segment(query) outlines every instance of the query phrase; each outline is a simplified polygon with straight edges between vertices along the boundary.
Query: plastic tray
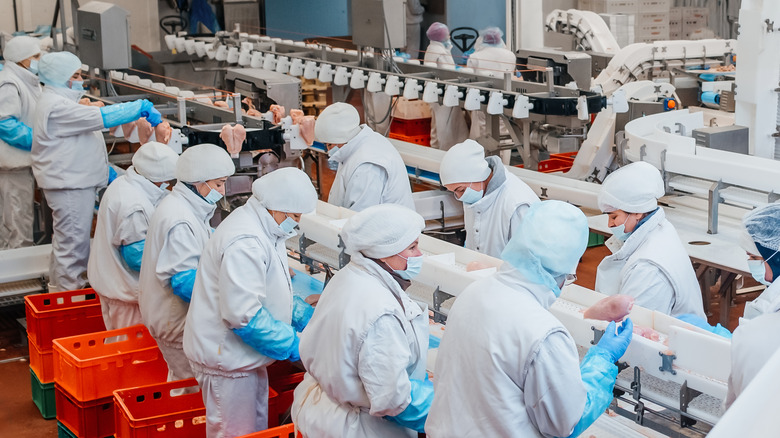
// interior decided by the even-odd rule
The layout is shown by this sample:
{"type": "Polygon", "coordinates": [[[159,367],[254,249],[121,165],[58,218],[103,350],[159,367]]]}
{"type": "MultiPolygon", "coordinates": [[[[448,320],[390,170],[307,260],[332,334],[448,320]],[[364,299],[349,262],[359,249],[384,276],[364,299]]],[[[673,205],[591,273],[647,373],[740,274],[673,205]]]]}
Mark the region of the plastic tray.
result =
{"type": "Polygon", "coordinates": [[[100,438],[112,436],[114,432],[114,407],[113,398],[109,397],[86,402],[80,402],[76,400],[61,387],[55,383],[55,396],[57,416],[57,420],[74,435],[80,438],[100,438]]]}
{"type": "MultiPolygon", "coordinates": [[[[297,435],[295,435],[295,428],[293,423],[280,426],[276,427],[246,435],[237,438],[292,438],[297,435]]],[[[300,433],[296,436],[300,437],[300,433]]]]}
{"type": "Polygon", "coordinates": [[[26,322],[29,340],[37,345],[40,351],[47,352],[52,349],[52,341],[57,338],[64,337],[105,330],[99,298],[92,288],[81,290],[31,295],[25,297],[26,322]]]}
{"type": "Polygon", "coordinates": [[[32,399],[44,419],[51,419],[56,418],[55,390],[53,382],[49,383],[41,383],[36,374],[32,369],[30,369],[31,379],[31,387],[32,399]]]}
{"type": "Polygon", "coordinates": [[[200,437],[206,437],[206,414],[202,396],[195,379],[183,380],[114,391],[116,438],[136,438],[169,437],[173,438],[200,437]],[[193,387],[198,391],[174,396],[170,393],[173,390],[193,387]]]}

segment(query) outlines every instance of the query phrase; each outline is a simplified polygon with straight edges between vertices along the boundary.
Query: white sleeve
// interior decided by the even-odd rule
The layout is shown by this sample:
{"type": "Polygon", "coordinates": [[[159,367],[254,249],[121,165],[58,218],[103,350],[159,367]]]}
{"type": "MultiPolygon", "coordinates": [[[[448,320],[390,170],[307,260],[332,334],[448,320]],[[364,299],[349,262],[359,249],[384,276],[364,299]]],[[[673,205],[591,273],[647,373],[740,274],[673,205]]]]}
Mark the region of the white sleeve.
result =
{"type": "Polygon", "coordinates": [[[346,185],[345,198],[344,204],[350,209],[356,211],[361,211],[370,206],[376,205],[381,203],[383,191],[384,191],[388,177],[387,172],[380,166],[370,163],[365,163],[358,166],[353,173],[346,185]]]}
{"type": "Polygon", "coordinates": [[[68,102],[67,104],[56,104],[47,117],[47,131],[59,137],[68,137],[90,132],[101,130],[104,128],[103,120],[100,108],[92,106],[83,105],[68,102]]]}
{"type": "Polygon", "coordinates": [[[262,301],[266,299],[267,263],[266,253],[261,247],[257,239],[248,237],[237,240],[225,249],[219,267],[219,301],[221,317],[229,328],[234,329],[246,326],[262,307],[262,301]]]}
{"type": "Polygon", "coordinates": [[[156,269],[157,278],[164,283],[170,280],[171,277],[178,273],[192,269],[197,269],[202,250],[200,244],[193,231],[187,223],[179,223],[169,230],[159,253],[156,269]]]}
{"type": "Polygon", "coordinates": [[[111,244],[115,247],[124,246],[144,240],[145,240],[148,228],[149,219],[141,208],[132,212],[128,215],[119,219],[119,223],[113,236],[111,244]]]}
{"type": "Polygon", "coordinates": [[[370,414],[376,416],[394,416],[400,414],[408,405],[411,401],[411,384],[406,370],[411,360],[408,341],[400,323],[393,315],[382,315],[369,330],[359,352],[358,363],[358,375],[363,384],[370,402],[370,414]]]}
{"type": "Polygon", "coordinates": [[[661,269],[653,263],[648,261],[642,261],[632,267],[621,280],[620,289],[620,293],[633,296],[636,304],[649,309],[654,310],[670,315],[674,304],[674,290],[670,281],[661,269]]]}
{"type": "Polygon", "coordinates": [[[11,83],[0,85],[0,120],[4,120],[10,117],[14,117],[18,119],[21,117],[21,100],[19,91],[17,87],[11,83]]]}

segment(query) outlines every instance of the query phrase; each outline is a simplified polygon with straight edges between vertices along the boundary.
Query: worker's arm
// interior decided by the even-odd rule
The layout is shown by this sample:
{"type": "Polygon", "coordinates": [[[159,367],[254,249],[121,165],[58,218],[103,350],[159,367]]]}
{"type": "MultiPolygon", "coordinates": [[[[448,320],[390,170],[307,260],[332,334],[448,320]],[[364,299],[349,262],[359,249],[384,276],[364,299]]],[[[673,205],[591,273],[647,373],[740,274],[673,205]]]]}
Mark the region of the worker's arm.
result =
{"type": "Polygon", "coordinates": [[[18,88],[13,84],[7,83],[0,86],[0,139],[12,146],[23,150],[30,151],[33,137],[32,127],[26,125],[20,121],[21,113],[21,99],[18,88]]]}
{"type": "Polygon", "coordinates": [[[651,310],[656,310],[666,314],[671,315],[675,298],[673,286],[662,270],[655,264],[646,260],[637,263],[627,271],[621,280],[619,293],[629,295],[635,298],[635,304],[651,310]]]}
{"type": "Polygon", "coordinates": [[[191,297],[195,274],[202,251],[201,244],[188,224],[183,222],[175,225],[168,232],[159,254],[156,270],[157,277],[163,284],[171,282],[175,294],[188,303],[191,297]]]}
{"type": "Polygon", "coordinates": [[[370,206],[381,204],[382,197],[388,178],[387,172],[380,166],[370,163],[364,163],[357,167],[347,183],[344,198],[344,204],[350,209],[356,211],[361,211],[370,206]]]}
{"type": "Polygon", "coordinates": [[[51,109],[46,120],[46,128],[48,132],[59,137],[68,137],[101,130],[104,128],[103,121],[101,114],[101,108],[90,106],[81,105],[75,102],[67,102],[63,103],[57,102],[51,109]]]}
{"type": "Polygon", "coordinates": [[[144,211],[140,208],[119,219],[119,223],[112,237],[112,245],[119,250],[125,262],[130,269],[136,271],[140,271],[140,267],[142,260],[143,248],[144,248],[149,219],[144,211]]]}

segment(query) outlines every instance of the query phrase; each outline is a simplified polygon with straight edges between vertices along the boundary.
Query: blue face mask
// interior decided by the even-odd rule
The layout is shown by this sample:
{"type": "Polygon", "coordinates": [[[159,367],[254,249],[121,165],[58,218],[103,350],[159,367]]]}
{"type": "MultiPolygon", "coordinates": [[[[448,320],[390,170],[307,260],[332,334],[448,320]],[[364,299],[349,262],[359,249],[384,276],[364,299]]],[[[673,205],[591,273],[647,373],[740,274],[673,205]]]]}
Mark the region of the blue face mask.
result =
{"type": "Polygon", "coordinates": [[[84,91],[84,81],[71,81],[71,85],[70,88],[75,91],[84,91]]]}
{"type": "Polygon", "coordinates": [[[279,224],[279,227],[282,231],[283,232],[288,235],[293,233],[298,225],[298,223],[290,217],[286,217],[284,221],[279,224]]]}
{"type": "Polygon", "coordinates": [[[459,199],[462,202],[466,204],[474,204],[482,198],[484,190],[476,191],[471,188],[472,187],[467,187],[464,192],[459,199]]]}
{"type": "MultiPolygon", "coordinates": [[[[339,162],[335,160],[331,159],[328,159],[327,164],[329,169],[335,171],[337,171],[339,166],[339,162]]],[[[337,152],[339,151],[339,147],[334,147],[329,150],[328,151],[328,156],[331,157],[337,152]]]]}
{"type": "Polygon", "coordinates": [[[749,270],[753,278],[758,282],[766,286],[772,285],[770,281],[766,281],[765,277],[766,273],[766,268],[764,260],[747,260],[749,270]]]}
{"type": "Polygon", "coordinates": [[[453,46],[452,42],[449,40],[448,40],[443,43],[444,47],[448,50],[451,50],[453,46]]]}
{"type": "Polygon", "coordinates": [[[37,75],[38,73],[38,60],[32,59],[28,68],[28,72],[29,71],[32,73],[37,75]]]}
{"type": "Polygon", "coordinates": [[[406,258],[399,254],[399,258],[400,257],[407,261],[407,266],[405,270],[394,270],[400,277],[407,280],[411,280],[419,274],[421,270],[423,261],[423,256],[411,257],[406,258]]]}
{"type": "Polygon", "coordinates": [[[219,200],[223,198],[223,195],[217,191],[212,188],[211,188],[210,192],[203,198],[210,204],[216,204],[219,200]]]}
{"type": "Polygon", "coordinates": [[[621,241],[625,241],[629,238],[632,233],[628,232],[625,232],[625,224],[621,224],[621,225],[614,227],[609,227],[609,228],[612,233],[617,239],[621,241]]]}

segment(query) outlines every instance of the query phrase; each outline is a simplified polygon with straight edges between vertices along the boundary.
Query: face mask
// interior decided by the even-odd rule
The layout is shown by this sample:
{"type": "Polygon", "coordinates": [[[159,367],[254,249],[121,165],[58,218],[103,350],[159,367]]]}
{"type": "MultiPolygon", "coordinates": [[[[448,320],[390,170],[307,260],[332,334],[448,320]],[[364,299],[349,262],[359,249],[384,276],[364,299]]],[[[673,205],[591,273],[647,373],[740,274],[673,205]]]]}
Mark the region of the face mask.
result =
{"type": "Polygon", "coordinates": [[[162,182],[159,187],[162,190],[166,190],[169,186],[170,185],[166,182],[162,182]]]}
{"type": "Polygon", "coordinates": [[[284,221],[279,224],[279,228],[287,235],[292,234],[295,230],[295,229],[298,225],[298,223],[290,217],[286,217],[284,221]]]}
{"type": "Polygon", "coordinates": [[[28,68],[28,72],[29,71],[32,73],[37,75],[38,73],[38,60],[32,59],[28,68]]]}
{"type": "Polygon", "coordinates": [[[453,46],[452,42],[449,40],[448,40],[443,43],[444,47],[448,50],[451,50],[453,46]]]}
{"type": "MultiPolygon", "coordinates": [[[[337,171],[339,166],[339,162],[335,160],[329,159],[327,161],[328,168],[333,171],[337,171]]],[[[339,147],[334,147],[329,150],[328,151],[328,156],[331,157],[339,150],[339,147]]]]}
{"type": "Polygon", "coordinates": [[[407,280],[411,280],[419,274],[421,270],[423,261],[423,256],[411,257],[406,258],[399,254],[399,258],[400,257],[407,261],[407,266],[405,270],[394,270],[400,277],[407,280]]]}
{"type": "Polygon", "coordinates": [[[71,85],[70,88],[75,91],[84,91],[84,86],[83,88],[84,81],[71,81],[71,85]]]}
{"type": "Polygon", "coordinates": [[[609,227],[609,228],[612,233],[617,239],[621,241],[625,241],[629,238],[632,233],[629,233],[625,232],[625,223],[615,227],[609,227]]]}
{"type": "Polygon", "coordinates": [[[212,188],[211,188],[210,192],[203,198],[210,204],[216,204],[219,200],[223,198],[223,195],[217,191],[212,188]]]}
{"type": "Polygon", "coordinates": [[[478,201],[482,198],[484,190],[476,191],[471,188],[472,187],[467,187],[462,196],[458,199],[462,202],[466,204],[472,204],[478,201]]]}
{"type": "Polygon", "coordinates": [[[766,286],[768,286],[772,283],[765,280],[766,269],[764,260],[747,260],[749,270],[753,278],[758,282],[766,286]]]}

